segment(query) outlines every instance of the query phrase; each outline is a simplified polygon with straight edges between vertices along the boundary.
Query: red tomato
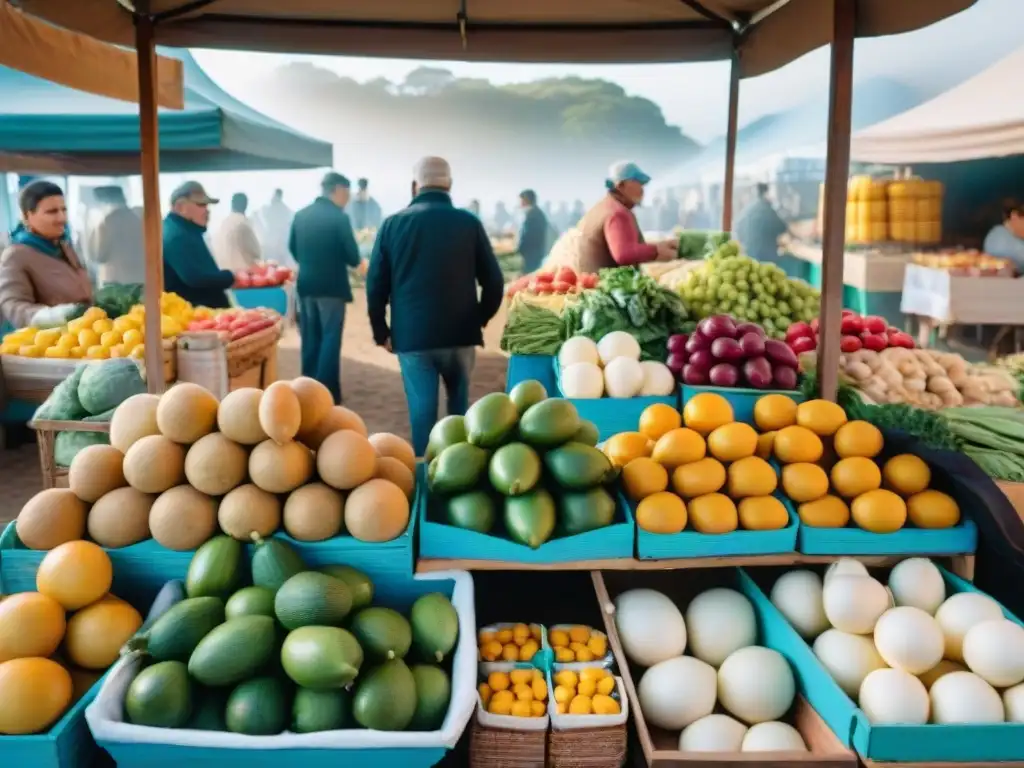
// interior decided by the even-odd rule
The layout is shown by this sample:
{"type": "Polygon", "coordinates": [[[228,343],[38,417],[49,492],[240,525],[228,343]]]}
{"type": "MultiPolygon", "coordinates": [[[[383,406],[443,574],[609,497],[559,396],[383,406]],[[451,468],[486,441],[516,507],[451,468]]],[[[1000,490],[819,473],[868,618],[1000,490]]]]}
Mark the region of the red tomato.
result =
{"type": "Polygon", "coordinates": [[[203,320],[198,320],[192,321],[189,325],[189,330],[196,331],[202,331],[211,330],[216,327],[216,321],[212,319],[205,319],[203,320]]]}
{"type": "Polygon", "coordinates": [[[841,333],[854,335],[859,334],[864,330],[863,320],[858,316],[854,314],[849,314],[842,317],[841,326],[841,333]]]}
{"type": "Polygon", "coordinates": [[[575,272],[571,267],[563,266],[556,271],[554,279],[555,282],[564,282],[573,285],[577,283],[577,276],[575,272]]]}
{"type": "Polygon", "coordinates": [[[246,273],[236,273],[235,278],[235,286],[238,288],[249,288],[252,284],[252,278],[246,273]]]}
{"type": "Polygon", "coordinates": [[[599,278],[597,274],[589,273],[580,274],[579,283],[584,289],[593,289],[597,287],[599,278]]]}
{"type": "Polygon", "coordinates": [[[897,333],[890,334],[888,340],[890,346],[908,348],[906,349],[911,349],[915,348],[915,342],[911,336],[903,332],[895,332],[897,333]]]}
{"type": "Polygon", "coordinates": [[[813,337],[814,333],[809,325],[803,322],[794,322],[786,329],[786,339],[789,341],[800,338],[809,337],[813,337]]]}
{"type": "Polygon", "coordinates": [[[889,347],[889,341],[884,334],[876,334],[865,331],[861,336],[862,342],[865,349],[879,352],[889,347]]]}
{"type": "Polygon", "coordinates": [[[539,283],[550,283],[554,281],[555,277],[552,272],[539,272],[534,275],[534,279],[539,283]]]}
{"type": "Polygon", "coordinates": [[[790,348],[798,355],[807,352],[816,350],[817,342],[813,336],[806,335],[793,338],[789,343],[790,348]]]}
{"type": "Polygon", "coordinates": [[[843,353],[851,353],[860,350],[863,345],[861,339],[856,336],[848,335],[844,335],[841,339],[840,348],[843,353]]]}
{"type": "Polygon", "coordinates": [[[270,284],[270,280],[264,274],[258,274],[253,277],[251,282],[253,287],[266,287],[270,284]]]}
{"type": "Polygon", "coordinates": [[[569,292],[574,286],[574,284],[565,281],[557,280],[550,284],[554,293],[564,294],[569,292]]]}
{"type": "Polygon", "coordinates": [[[884,318],[877,316],[865,316],[863,319],[864,330],[872,334],[884,334],[887,329],[887,324],[884,318]]]}
{"type": "Polygon", "coordinates": [[[535,292],[539,294],[551,294],[555,292],[553,284],[549,282],[542,283],[538,283],[535,292]]]}

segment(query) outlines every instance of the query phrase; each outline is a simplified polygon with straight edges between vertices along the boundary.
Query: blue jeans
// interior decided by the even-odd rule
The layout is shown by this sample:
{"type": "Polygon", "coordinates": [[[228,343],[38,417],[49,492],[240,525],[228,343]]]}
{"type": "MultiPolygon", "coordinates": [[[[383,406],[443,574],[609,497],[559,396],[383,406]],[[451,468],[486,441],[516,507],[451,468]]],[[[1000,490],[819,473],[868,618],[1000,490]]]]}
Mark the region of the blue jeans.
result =
{"type": "Polygon", "coordinates": [[[345,299],[330,297],[300,297],[301,372],[303,376],[314,378],[329,389],[337,405],[341,403],[340,361],[342,338],[346,306],[345,299]]]}
{"type": "Polygon", "coordinates": [[[447,395],[447,414],[452,415],[464,415],[468,407],[470,378],[475,361],[475,347],[456,347],[404,353],[399,353],[398,357],[409,409],[414,449],[417,456],[425,455],[430,432],[438,417],[439,381],[443,379],[447,395]]]}

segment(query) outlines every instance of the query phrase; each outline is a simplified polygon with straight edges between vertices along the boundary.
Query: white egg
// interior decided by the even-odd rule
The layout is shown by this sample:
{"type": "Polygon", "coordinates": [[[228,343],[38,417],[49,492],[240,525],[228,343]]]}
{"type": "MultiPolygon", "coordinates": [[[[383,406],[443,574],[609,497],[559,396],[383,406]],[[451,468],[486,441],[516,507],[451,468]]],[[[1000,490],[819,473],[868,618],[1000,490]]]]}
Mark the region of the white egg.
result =
{"type": "Polygon", "coordinates": [[[833,627],[842,631],[854,634],[871,634],[878,619],[891,605],[891,595],[879,581],[867,575],[834,575],[826,581],[823,588],[823,602],[825,614],[833,627]]]}
{"type": "Polygon", "coordinates": [[[964,665],[943,658],[936,666],[924,673],[917,676],[929,691],[935,681],[947,674],[959,671],[968,671],[964,665]]]}
{"type": "Polygon", "coordinates": [[[615,600],[615,614],[616,626],[627,658],[639,666],[647,668],[666,660],[681,656],[686,649],[687,635],[685,623],[681,612],[672,600],[662,593],[655,590],[642,588],[629,590],[620,594],[615,600]]]}
{"type": "Polygon", "coordinates": [[[931,688],[930,693],[933,723],[944,724],[997,723],[1003,722],[1005,717],[1002,699],[995,689],[979,676],[970,672],[953,672],[938,679],[931,688]]]}
{"type": "Polygon", "coordinates": [[[888,585],[897,606],[911,606],[919,608],[933,616],[946,597],[945,583],[937,566],[926,558],[911,558],[898,564],[892,569],[888,581],[888,585]]]}
{"type": "Polygon", "coordinates": [[[686,609],[685,616],[690,653],[717,668],[735,650],[755,644],[757,639],[757,624],[752,604],[744,595],[732,589],[716,588],[705,591],[694,598],[686,609]]]}
{"type": "Polygon", "coordinates": [[[720,714],[711,714],[692,723],[681,732],[679,740],[679,750],[685,752],[739,752],[747,730],[747,726],[726,715],[720,714]]]}
{"type": "Polygon", "coordinates": [[[829,629],[818,637],[813,645],[814,653],[832,677],[848,696],[856,698],[862,683],[868,674],[876,670],[886,666],[870,637],[847,633],[834,629],[829,629]]]}
{"type": "Polygon", "coordinates": [[[922,682],[916,677],[899,669],[879,669],[870,673],[862,683],[858,699],[860,706],[872,724],[924,724],[928,722],[930,707],[929,693],[922,682]]]}
{"type": "Polygon", "coordinates": [[[852,558],[841,558],[830,565],[826,570],[823,581],[826,585],[834,576],[851,575],[861,575],[865,576],[869,575],[868,571],[865,565],[859,561],[852,558]]]}
{"type": "Polygon", "coordinates": [[[975,592],[962,592],[950,596],[939,608],[935,615],[945,637],[945,658],[956,661],[963,661],[962,646],[964,637],[971,627],[984,621],[1002,619],[1003,613],[998,603],[986,595],[975,592]]]}
{"type": "Polygon", "coordinates": [[[656,664],[645,671],[639,683],[638,698],[642,712],[648,723],[667,730],[680,730],[695,721],[710,714],[715,706],[717,694],[717,679],[715,669],[706,663],[690,656],[680,656],[656,664]]]}
{"type": "Polygon", "coordinates": [[[969,668],[993,686],[999,688],[1008,688],[1024,681],[1024,627],[1004,618],[976,623],[965,635],[962,647],[963,658],[969,668]]]}
{"type": "Polygon", "coordinates": [[[909,606],[901,606],[886,611],[877,622],[874,631],[874,643],[880,655],[888,665],[914,675],[926,673],[942,660],[944,648],[944,637],[937,621],[922,609],[909,606]]]}
{"type": "Polygon", "coordinates": [[[723,707],[732,714],[750,724],[774,720],[785,714],[792,705],[795,695],[795,680],[788,662],[778,651],[758,646],[751,646],[734,651],[723,663],[718,674],[718,697],[723,707]]]}
{"type": "Polygon", "coordinates": [[[792,726],[786,723],[775,721],[771,721],[756,724],[749,728],[743,740],[740,752],[791,752],[795,751],[804,752],[809,751],[800,733],[792,726]]]}
{"type": "Polygon", "coordinates": [[[1007,722],[1024,723],[1024,684],[1020,684],[1003,691],[1002,698],[1007,722]]]}
{"type": "Polygon", "coordinates": [[[807,570],[795,570],[783,574],[772,586],[770,600],[802,637],[811,641],[830,626],[824,611],[822,579],[815,573],[807,570]]]}

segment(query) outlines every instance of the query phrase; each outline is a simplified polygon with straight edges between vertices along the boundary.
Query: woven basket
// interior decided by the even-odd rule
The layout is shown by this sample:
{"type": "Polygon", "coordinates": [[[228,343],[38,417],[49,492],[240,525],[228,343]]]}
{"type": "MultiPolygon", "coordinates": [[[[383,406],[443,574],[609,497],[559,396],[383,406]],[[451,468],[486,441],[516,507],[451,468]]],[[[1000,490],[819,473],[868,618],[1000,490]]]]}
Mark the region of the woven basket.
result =
{"type": "Polygon", "coordinates": [[[228,343],[225,348],[229,377],[234,378],[246,371],[259,366],[274,352],[283,331],[283,322],[279,317],[274,325],[233,342],[228,343]]]}
{"type": "Polygon", "coordinates": [[[608,727],[550,731],[547,736],[548,757],[547,768],[619,768],[625,763],[627,754],[627,736],[626,723],[608,727]]]}
{"type": "Polygon", "coordinates": [[[471,725],[470,750],[470,768],[545,768],[546,731],[513,730],[484,727],[474,720],[471,725]]]}

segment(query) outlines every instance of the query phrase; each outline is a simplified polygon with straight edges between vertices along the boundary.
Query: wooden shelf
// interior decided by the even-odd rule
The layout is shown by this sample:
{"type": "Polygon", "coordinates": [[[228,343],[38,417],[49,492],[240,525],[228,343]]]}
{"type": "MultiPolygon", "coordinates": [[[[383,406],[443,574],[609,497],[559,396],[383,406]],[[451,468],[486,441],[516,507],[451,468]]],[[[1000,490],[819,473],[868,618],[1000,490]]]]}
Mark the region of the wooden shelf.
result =
{"type": "MultiPolygon", "coordinates": [[[[641,560],[630,558],[576,561],[560,563],[534,563],[486,560],[422,558],[417,561],[416,573],[426,573],[454,570],[479,571],[594,571],[611,570],[653,571],[744,566],[777,566],[829,564],[842,556],[813,556],[796,553],[753,556],[696,558],[661,560],[641,560]]],[[[951,570],[967,580],[973,579],[974,555],[932,555],[932,558],[951,560],[951,570]]],[[[876,556],[852,556],[870,567],[888,567],[912,555],[876,556]]]]}

